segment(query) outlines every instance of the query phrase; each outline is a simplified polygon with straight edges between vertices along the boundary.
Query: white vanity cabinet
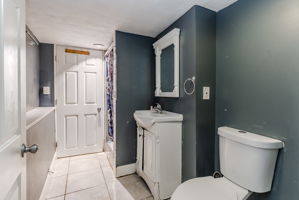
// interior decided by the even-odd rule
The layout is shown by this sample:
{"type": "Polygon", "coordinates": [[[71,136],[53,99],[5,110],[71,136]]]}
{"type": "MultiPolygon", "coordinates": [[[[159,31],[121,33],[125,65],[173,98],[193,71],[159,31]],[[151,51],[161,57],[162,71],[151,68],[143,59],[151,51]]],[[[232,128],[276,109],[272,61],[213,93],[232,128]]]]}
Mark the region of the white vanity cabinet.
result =
{"type": "Polygon", "coordinates": [[[153,112],[151,111],[136,111],[134,115],[137,123],[137,172],[145,181],[149,187],[153,195],[155,200],[160,200],[169,198],[177,187],[181,184],[182,164],[182,125],[183,115],[164,111],[162,114],[152,113],[144,113],[147,112],[153,112]]]}

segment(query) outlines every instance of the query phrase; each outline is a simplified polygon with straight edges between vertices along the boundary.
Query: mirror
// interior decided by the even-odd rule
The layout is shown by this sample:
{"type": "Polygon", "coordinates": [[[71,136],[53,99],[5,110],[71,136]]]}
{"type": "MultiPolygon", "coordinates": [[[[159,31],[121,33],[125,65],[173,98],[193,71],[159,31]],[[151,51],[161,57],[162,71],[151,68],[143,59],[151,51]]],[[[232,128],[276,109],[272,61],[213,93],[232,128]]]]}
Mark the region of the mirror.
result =
{"type": "Polygon", "coordinates": [[[160,97],[179,97],[179,41],[180,29],[175,28],[163,37],[153,44],[155,50],[156,58],[156,87],[155,96],[160,97]]]}
{"type": "Polygon", "coordinates": [[[172,92],[174,89],[174,46],[173,44],[169,46],[162,50],[161,55],[161,91],[166,92],[172,92]]]}

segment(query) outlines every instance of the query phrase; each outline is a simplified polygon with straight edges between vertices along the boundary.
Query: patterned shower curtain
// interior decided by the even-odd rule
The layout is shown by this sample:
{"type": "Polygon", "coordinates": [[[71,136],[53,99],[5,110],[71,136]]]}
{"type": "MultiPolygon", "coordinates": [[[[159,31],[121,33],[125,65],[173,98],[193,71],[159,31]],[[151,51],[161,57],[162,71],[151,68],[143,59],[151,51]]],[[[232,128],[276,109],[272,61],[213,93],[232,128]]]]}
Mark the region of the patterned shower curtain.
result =
{"type": "Polygon", "coordinates": [[[113,67],[114,55],[113,48],[105,57],[106,78],[106,90],[107,108],[107,115],[108,131],[106,135],[106,142],[113,141],[114,136],[113,123],[113,80],[113,67]]]}

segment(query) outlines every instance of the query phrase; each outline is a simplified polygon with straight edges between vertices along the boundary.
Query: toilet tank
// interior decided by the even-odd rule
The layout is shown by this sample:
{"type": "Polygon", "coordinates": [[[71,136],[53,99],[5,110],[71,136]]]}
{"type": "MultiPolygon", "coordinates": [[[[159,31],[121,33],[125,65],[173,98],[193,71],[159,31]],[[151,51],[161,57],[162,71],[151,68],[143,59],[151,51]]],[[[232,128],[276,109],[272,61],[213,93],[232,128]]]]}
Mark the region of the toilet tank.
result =
{"type": "Polygon", "coordinates": [[[220,163],[221,173],[227,178],[236,184],[252,192],[261,193],[267,192],[271,190],[272,183],[275,166],[279,149],[283,148],[284,144],[279,140],[231,128],[227,127],[218,127],[219,143],[220,163]]]}

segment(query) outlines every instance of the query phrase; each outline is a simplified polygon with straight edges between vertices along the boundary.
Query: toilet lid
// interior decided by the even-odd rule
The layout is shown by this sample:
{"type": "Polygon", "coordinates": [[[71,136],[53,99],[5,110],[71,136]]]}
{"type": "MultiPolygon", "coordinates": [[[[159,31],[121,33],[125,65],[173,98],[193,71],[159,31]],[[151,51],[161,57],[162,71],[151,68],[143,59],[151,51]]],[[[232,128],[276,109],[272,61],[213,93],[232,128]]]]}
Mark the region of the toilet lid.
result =
{"type": "Polygon", "coordinates": [[[210,176],[208,177],[204,177],[192,179],[181,184],[175,191],[172,196],[171,200],[244,200],[249,195],[249,191],[233,183],[224,177],[220,178],[214,178],[210,176]]]}

